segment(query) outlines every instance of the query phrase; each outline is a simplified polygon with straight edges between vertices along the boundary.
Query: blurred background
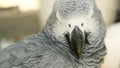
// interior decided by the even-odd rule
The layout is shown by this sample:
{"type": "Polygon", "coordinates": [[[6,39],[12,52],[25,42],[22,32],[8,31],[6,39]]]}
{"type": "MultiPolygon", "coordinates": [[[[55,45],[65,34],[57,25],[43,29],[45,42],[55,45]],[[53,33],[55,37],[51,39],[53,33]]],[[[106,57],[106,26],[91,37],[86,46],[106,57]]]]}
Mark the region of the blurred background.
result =
{"type": "MultiPolygon", "coordinates": [[[[1,50],[14,43],[25,38],[29,35],[33,34],[34,33],[40,32],[44,26],[47,19],[52,9],[53,4],[55,0],[0,0],[0,50],[1,50]]],[[[104,65],[103,63],[102,68],[120,68],[119,66],[120,62],[120,22],[120,0],[96,0],[96,3],[98,7],[101,11],[103,15],[107,29],[107,34],[105,40],[106,45],[107,47],[108,53],[106,57],[105,58],[104,65]]]]}

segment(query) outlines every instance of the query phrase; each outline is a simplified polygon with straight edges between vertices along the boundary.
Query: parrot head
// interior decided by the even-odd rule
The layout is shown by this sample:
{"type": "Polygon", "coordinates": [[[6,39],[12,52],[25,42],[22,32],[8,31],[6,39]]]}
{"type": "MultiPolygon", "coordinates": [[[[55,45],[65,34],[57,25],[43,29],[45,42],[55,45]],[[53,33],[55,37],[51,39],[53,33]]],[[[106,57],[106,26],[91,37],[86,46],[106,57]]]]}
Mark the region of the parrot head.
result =
{"type": "Polygon", "coordinates": [[[55,3],[53,10],[55,14],[55,19],[56,23],[54,25],[53,34],[58,37],[66,37],[69,44],[72,50],[75,52],[78,59],[80,58],[80,54],[82,53],[82,49],[85,43],[85,34],[87,33],[87,29],[89,31],[90,28],[91,30],[91,26],[90,25],[94,24],[92,23],[94,15],[94,1],[92,0],[57,0],[55,3]]]}
{"type": "MultiPolygon", "coordinates": [[[[64,58],[66,54],[67,56],[66,58],[70,57],[71,61],[76,64],[76,61],[78,61],[81,67],[82,68],[98,68],[100,67],[100,63],[103,61],[104,57],[106,54],[106,48],[104,43],[104,39],[106,31],[104,20],[103,21],[102,15],[100,11],[97,7],[95,3],[95,0],[56,0],[54,4],[52,12],[47,21],[46,26],[44,30],[44,32],[47,36],[50,39],[56,42],[59,42],[60,45],[62,42],[61,48],[59,52],[65,53],[69,53],[62,55],[64,58]]],[[[56,44],[57,47],[61,47],[59,46],[56,44]]]]}
{"type": "Polygon", "coordinates": [[[59,51],[59,52],[66,53],[68,53],[61,56],[65,57],[66,54],[68,56],[65,58],[72,57],[68,60],[72,59],[70,60],[74,63],[76,63],[77,60],[82,67],[80,68],[99,68],[100,62],[102,62],[103,59],[106,54],[106,48],[104,43],[104,39],[106,31],[104,20],[103,20],[101,12],[100,12],[95,3],[95,0],[56,0],[54,4],[52,12],[47,21],[46,24],[44,31],[44,32],[47,36],[50,39],[57,43],[61,44],[63,45],[58,46],[58,44],[56,44],[56,47],[60,47],[61,48],[59,51]]]}

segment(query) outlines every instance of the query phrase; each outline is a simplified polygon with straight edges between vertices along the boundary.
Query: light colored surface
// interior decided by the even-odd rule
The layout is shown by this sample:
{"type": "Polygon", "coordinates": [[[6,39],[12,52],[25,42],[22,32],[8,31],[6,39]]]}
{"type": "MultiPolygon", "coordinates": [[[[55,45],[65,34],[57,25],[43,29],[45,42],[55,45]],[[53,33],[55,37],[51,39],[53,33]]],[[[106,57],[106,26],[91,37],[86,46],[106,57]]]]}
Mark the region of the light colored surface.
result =
{"type": "Polygon", "coordinates": [[[41,5],[40,9],[41,7],[40,12],[40,23],[41,21],[40,26],[41,24],[41,29],[42,29],[46,22],[46,21],[50,14],[52,10],[53,4],[55,0],[42,0],[40,1],[41,5]]]}
{"type": "Polygon", "coordinates": [[[119,24],[115,24],[109,27],[107,33],[105,41],[106,42],[107,52],[108,52],[106,57],[105,58],[104,64],[103,64],[102,68],[119,68],[120,64],[120,22],[119,24]]]}
{"type": "Polygon", "coordinates": [[[0,42],[0,49],[3,49],[7,47],[12,44],[14,43],[11,41],[6,40],[8,39],[2,38],[0,42]]]}
{"type": "Polygon", "coordinates": [[[40,0],[0,0],[0,7],[4,8],[2,7],[6,8],[9,7],[16,6],[20,9],[18,10],[25,12],[31,10],[33,11],[38,10],[39,6],[39,2],[38,1],[40,0]]]}
{"type": "Polygon", "coordinates": [[[117,3],[118,0],[96,0],[96,4],[97,4],[99,9],[100,9],[102,13],[107,26],[111,24],[114,20],[115,16],[115,14],[117,3]]]}

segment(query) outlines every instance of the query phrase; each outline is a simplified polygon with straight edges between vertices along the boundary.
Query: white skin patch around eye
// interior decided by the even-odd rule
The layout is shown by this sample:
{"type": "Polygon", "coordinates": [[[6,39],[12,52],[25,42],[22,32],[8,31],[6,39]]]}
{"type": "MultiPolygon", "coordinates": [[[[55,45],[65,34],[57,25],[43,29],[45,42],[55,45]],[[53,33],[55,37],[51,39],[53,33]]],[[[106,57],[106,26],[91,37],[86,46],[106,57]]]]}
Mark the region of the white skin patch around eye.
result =
{"type": "Polygon", "coordinates": [[[68,24],[62,24],[64,23],[57,22],[56,26],[55,24],[55,30],[54,28],[55,34],[60,34],[61,35],[65,33],[66,31],[67,33],[67,29],[69,29],[67,25],[68,24]],[[66,28],[66,26],[67,26],[67,27],[66,28]]]}
{"type": "Polygon", "coordinates": [[[66,21],[66,20],[61,17],[58,12],[57,12],[56,16],[58,20],[56,24],[55,25],[55,30],[54,28],[55,34],[61,35],[67,33],[67,32],[70,28],[69,29],[69,25],[66,21]]]}
{"type": "Polygon", "coordinates": [[[80,18],[77,17],[76,19],[76,17],[68,19],[65,19],[58,14],[60,13],[57,13],[56,16],[58,20],[56,24],[55,23],[55,27],[54,31],[55,35],[62,35],[68,32],[71,33],[74,28],[74,26],[78,26],[82,31],[89,29],[89,27],[92,27],[89,25],[92,25],[90,16],[88,17],[89,16],[80,17],[82,18],[78,17],[80,18]]]}

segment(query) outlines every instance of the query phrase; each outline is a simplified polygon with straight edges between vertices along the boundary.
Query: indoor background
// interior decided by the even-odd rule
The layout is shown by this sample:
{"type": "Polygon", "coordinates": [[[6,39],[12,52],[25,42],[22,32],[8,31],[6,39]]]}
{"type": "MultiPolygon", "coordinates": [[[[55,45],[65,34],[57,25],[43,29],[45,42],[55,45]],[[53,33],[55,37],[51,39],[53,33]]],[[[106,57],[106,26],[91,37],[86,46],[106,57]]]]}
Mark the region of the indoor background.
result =
{"type": "MultiPolygon", "coordinates": [[[[27,36],[41,31],[45,24],[46,20],[48,17],[52,9],[53,4],[55,0],[0,0],[0,50],[1,50],[14,43],[27,37],[27,36]]],[[[107,29],[107,33],[106,35],[105,42],[107,47],[108,53],[106,57],[105,58],[104,65],[103,63],[102,68],[120,68],[120,22],[120,0],[96,0],[96,3],[99,9],[102,11],[103,17],[104,18],[107,29]]]]}

